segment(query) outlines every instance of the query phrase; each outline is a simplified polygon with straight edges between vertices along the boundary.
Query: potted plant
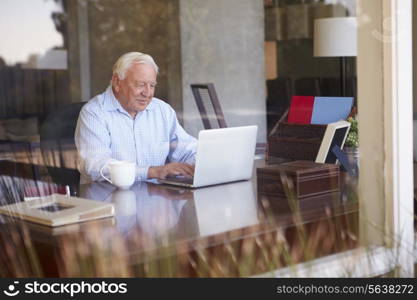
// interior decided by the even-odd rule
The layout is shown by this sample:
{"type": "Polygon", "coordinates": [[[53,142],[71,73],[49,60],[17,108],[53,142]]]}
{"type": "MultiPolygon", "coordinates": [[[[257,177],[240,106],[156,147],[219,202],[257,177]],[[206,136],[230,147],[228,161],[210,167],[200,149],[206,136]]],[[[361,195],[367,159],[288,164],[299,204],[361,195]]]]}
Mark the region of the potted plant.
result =
{"type": "Polygon", "coordinates": [[[358,145],[359,147],[358,130],[358,123],[357,119],[353,117],[350,117],[346,120],[351,123],[350,131],[349,132],[344,145],[344,150],[348,157],[350,163],[354,163],[358,164],[359,154],[358,145]]]}

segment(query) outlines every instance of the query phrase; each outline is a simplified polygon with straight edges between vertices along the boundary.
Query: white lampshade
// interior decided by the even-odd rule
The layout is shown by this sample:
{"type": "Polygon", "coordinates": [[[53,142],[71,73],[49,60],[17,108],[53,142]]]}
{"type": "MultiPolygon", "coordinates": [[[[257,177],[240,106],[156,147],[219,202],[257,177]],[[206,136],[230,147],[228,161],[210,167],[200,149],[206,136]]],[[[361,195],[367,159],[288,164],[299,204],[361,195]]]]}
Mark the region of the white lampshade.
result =
{"type": "Polygon", "coordinates": [[[314,57],[338,57],[357,56],[357,28],[356,17],[340,17],[336,18],[330,18],[316,19],[314,25],[314,57]]]}

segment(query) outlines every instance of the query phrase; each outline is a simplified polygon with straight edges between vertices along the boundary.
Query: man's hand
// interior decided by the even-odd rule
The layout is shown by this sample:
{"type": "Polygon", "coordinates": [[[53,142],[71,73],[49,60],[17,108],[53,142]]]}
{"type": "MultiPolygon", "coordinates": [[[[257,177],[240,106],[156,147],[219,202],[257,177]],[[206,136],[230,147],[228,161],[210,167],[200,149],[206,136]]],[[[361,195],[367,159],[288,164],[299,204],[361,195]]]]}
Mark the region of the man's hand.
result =
{"type": "Polygon", "coordinates": [[[169,175],[183,175],[185,176],[192,177],[194,173],[194,166],[192,165],[187,164],[183,163],[179,163],[173,162],[175,163],[169,163],[163,166],[154,167],[150,167],[148,171],[148,178],[151,178],[164,179],[169,175]]]}

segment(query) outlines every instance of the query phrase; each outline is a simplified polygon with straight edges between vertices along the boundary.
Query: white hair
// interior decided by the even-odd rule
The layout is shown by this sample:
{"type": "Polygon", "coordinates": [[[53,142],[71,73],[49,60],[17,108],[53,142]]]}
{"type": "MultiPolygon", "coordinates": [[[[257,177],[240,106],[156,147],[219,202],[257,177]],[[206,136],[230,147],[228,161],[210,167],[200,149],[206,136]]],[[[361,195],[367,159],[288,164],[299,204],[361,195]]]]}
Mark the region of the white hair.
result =
{"type": "Polygon", "coordinates": [[[158,73],[158,67],[154,60],[150,55],[139,52],[130,52],[125,54],[118,58],[113,67],[113,75],[117,75],[120,80],[122,80],[125,78],[126,72],[132,65],[136,63],[141,64],[146,64],[150,65],[154,68],[156,73],[158,73]]]}

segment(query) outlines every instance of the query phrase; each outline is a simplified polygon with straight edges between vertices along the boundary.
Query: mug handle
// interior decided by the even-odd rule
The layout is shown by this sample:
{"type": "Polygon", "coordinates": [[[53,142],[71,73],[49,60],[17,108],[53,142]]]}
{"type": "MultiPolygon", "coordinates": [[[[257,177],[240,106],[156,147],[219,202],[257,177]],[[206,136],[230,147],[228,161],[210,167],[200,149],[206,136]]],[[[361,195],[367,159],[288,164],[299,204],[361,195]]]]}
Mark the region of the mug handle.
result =
{"type": "Polygon", "coordinates": [[[108,166],[106,163],[100,170],[100,175],[107,181],[112,184],[114,183],[110,180],[110,179],[105,176],[104,176],[103,172],[104,168],[108,167],[108,166]]]}

